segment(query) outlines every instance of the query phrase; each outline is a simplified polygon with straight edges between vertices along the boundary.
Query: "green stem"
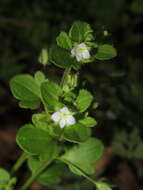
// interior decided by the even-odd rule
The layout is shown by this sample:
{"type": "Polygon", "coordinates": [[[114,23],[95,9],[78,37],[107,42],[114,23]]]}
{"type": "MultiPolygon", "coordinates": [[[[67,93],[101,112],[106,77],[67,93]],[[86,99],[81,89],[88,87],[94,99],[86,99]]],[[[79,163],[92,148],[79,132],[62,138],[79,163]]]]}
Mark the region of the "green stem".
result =
{"type": "Polygon", "coordinates": [[[57,158],[57,160],[59,160],[69,165],[71,165],[76,168],[80,171],[82,176],[84,177],[89,181],[96,186],[96,181],[90,177],[80,168],[71,162],[61,158],[57,158]]]}
{"type": "Polygon", "coordinates": [[[64,86],[67,79],[67,77],[70,73],[71,69],[70,67],[68,68],[66,68],[63,75],[60,85],[63,89],[63,85],[64,86]]]}
{"type": "Polygon", "coordinates": [[[42,102],[46,113],[48,114],[48,110],[46,105],[43,99],[42,98],[42,102]]]}
{"type": "MultiPolygon", "coordinates": [[[[70,73],[71,69],[70,67],[68,68],[66,68],[63,75],[61,80],[60,87],[63,89],[64,86],[67,81],[67,78],[70,73]]],[[[64,130],[65,129],[63,129],[59,137],[59,140],[62,141],[64,130]]]]}
{"type": "Polygon", "coordinates": [[[11,170],[11,175],[13,175],[22,165],[26,160],[27,158],[27,154],[25,153],[23,153],[19,158],[15,164],[14,165],[12,169],[11,170]]]}
{"type": "Polygon", "coordinates": [[[35,171],[33,175],[32,173],[32,175],[26,182],[19,190],[26,190],[33,182],[42,172],[45,168],[46,170],[46,167],[50,164],[52,160],[48,161],[50,160],[43,162],[43,164],[38,168],[36,172],[35,171]]]}
{"type": "Polygon", "coordinates": [[[94,180],[90,177],[84,173],[82,173],[83,178],[84,177],[89,181],[96,186],[96,184],[95,180],[94,180]]]}
{"type": "MultiPolygon", "coordinates": [[[[40,166],[34,174],[32,174],[32,175],[25,183],[19,190],[26,190],[33,182],[42,172],[51,162],[53,160],[48,161],[50,160],[43,162],[43,165],[42,163],[41,168],[40,166]]],[[[69,75],[71,68],[67,68],[65,69],[60,85],[62,89],[65,84],[67,80],[67,76],[69,75]]],[[[43,102],[46,113],[47,111],[47,109],[45,103],[44,105],[44,100],[43,102]]]]}

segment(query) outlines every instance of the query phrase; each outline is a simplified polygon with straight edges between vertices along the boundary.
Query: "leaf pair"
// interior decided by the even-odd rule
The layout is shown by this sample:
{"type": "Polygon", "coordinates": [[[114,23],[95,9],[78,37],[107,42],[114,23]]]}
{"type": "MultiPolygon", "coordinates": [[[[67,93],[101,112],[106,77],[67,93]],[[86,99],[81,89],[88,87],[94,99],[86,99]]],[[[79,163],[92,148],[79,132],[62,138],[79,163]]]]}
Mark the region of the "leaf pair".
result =
{"type": "Polygon", "coordinates": [[[71,51],[73,47],[77,44],[85,43],[91,52],[90,54],[92,55],[90,59],[83,59],[81,62],[85,63],[92,62],[96,60],[105,61],[105,60],[109,60],[115,57],[116,57],[117,53],[115,48],[112,45],[99,43],[95,42],[94,41],[93,31],[91,27],[88,23],[79,21],[75,21],[69,31],[69,33],[63,32],[62,31],[56,39],[57,43],[57,46],[52,47],[50,53],[52,62],[57,66],[61,68],[67,68],[71,67],[78,71],[79,67],[80,69],[81,63],[76,61],[76,59],[71,56],[71,51]],[[96,53],[92,53],[94,52],[92,50],[95,48],[96,49],[96,53]]]}
{"type": "Polygon", "coordinates": [[[26,108],[35,109],[39,108],[41,102],[45,104],[49,110],[60,106],[58,99],[62,92],[61,88],[55,83],[47,80],[42,72],[38,71],[36,73],[34,77],[28,74],[21,74],[16,76],[12,78],[10,82],[10,86],[13,96],[19,100],[20,100],[19,106],[23,108],[26,108]]]}
{"type": "Polygon", "coordinates": [[[65,32],[61,32],[57,38],[56,40],[57,42],[57,46],[52,47],[50,53],[52,61],[55,65],[61,68],[67,68],[71,67],[77,70],[78,68],[79,70],[80,65],[76,60],[76,59],[71,56],[71,50],[73,47],[75,42],[81,44],[79,43],[88,42],[92,40],[93,40],[92,30],[89,24],[85,22],[77,21],[78,22],[74,22],[68,34],[65,32]]]}

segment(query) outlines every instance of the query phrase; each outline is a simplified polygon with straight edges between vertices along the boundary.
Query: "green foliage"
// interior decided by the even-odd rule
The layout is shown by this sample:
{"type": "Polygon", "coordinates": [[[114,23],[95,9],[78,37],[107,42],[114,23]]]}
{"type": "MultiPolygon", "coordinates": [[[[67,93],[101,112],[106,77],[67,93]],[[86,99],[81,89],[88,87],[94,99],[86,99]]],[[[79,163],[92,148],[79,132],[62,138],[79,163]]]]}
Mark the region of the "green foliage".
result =
{"type": "Polygon", "coordinates": [[[39,71],[37,71],[34,76],[34,78],[37,84],[40,86],[42,82],[43,82],[47,79],[46,78],[43,72],[39,71]]]}
{"type": "Polygon", "coordinates": [[[56,184],[60,183],[61,179],[62,176],[65,171],[65,167],[64,164],[60,163],[57,163],[51,166],[44,172],[39,176],[38,180],[40,184],[48,186],[51,184],[56,184]]]}
{"type": "Polygon", "coordinates": [[[96,184],[97,190],[113,190],[111,188],[107,183],[103,182],[97,182],[96,184]]]}
{"type": "MultiPolygon", "coordinates": [[[[96,87],[97,97],[102,106],[96,111],[97,120],[102,121],[102,124],[108,132],[106,135],[106,139],[109,133],[109,141],[112,140],[110,132],[115,128],[128,128],[131,130],[135,128],[142,128],[142,69],[142,53],[141,49],[142,41],[142,33],[141,29],[142,23],[142,0],[136,0],[131,2],[126,0],[111,0],[107,1],[103,0],[92,0],[88,2],[79,2],[80,6],[76,9],[77,5],[77,0],[70,2],[55,0],[56,1],[42,2],[35,1],[31,2],[31,8],[27,9],[26,2],[20,3],[8,1],[1,1],[1,14],[4,18],[2,17],[0,25],[1,54],[0,67],[0,76],[5,80],[15,74],[22,72],[24,67],[33,73],[33,62],[36,63],[37,56],[41,48],[53,41],[55,35],[60,28],[65,31],[66,29],[65,25],[75,18],[80,18],[88,20],[93,24],[102,25],[95,29],[95,38],[97,41],[97,46],[107,43],[112,34],[115,39],[121,39],[117,42],[119,50],[121,56],[119,58],[121,64],[101,64],[91,65],[92,72],[86,69],[82,71],[82,77],[85,78],[86,76],[91,85],[96,87]],[[108,36],[103,39],[102,30],[109,28],[108,36]],[[104,109],[104,105],[108,107],[108,110],[104,109]],[[55,10],[55,5],[60,8],[55,10]],[[11,9],[13,11],[9,14],[11,9]]],[[[34,123],[39,122],[36,127],[40,126],[41,129],[43,124],[43,129],[47,129],[50,121],[45,117],[42,121],[40,119],[34,123]],[[46,126],[46,119],[48,120],[46,126]]],[[[33,103],[26,101],[20,103],[21,107],[36,109],[38,103],[33,103]]],[[[65,100],[69,100],[67,104],[71,104],[75,100],[70,96],[64,96],[65,100]]],[[[51,72],[51,70],[45,69],[49,79],[51,72]]],[[[82,189],[84,188],[75,186],[71,189],[82,189]]],[[[42,107],[38,111],[43,113],[42,107]]],[[[129,134],[125,134],[126,138],[128,138],[129,134]]],[[[104,134],[104,127],[101,129],[104,134]]],[[[128,150],[124,146],[125,151],[128,150]]],[[[80,117],[78,114],[76,118],[80,117]]],[[[105,55],[98,56],[104,57],[105,55]]]]}
{"type": "MultiPolygon", "coordinates": [[[[39,183],[45,185],[56,184],[60,182],[61,180],[62,175],[65,170],[65,165],[61,163],[56,163],[54,164],[49,167],[39,176],[37,180],[38,180],[39,183]]],[[[40,161],[38,158],[34,157],[30,157],[28,161],[28,165],[32,172],[34,174],[37,170],[43,161],[40,161]]]]}
{"type": "Polygon", "coordinates": [[[32,76],[27,74],[20,74],[22,75],[18,75],[12,78],[10,82],[10,86],[13,96],[19,100],[20,100],[20,104],[19,102],[20,107],[24,108],[28,108],[35,109],[39,107],[40,103],[40,98],[41,94],[40,93],[40,89],[38,85],[32,76]]]}
{"type": "Polygon", "coordinates": [[[49,153],[49,151],[52,151],[53,147],[51,146],[55,146],[53,141],[48,132],[39,128],[37,128],[32,125],[27,125],[23,127],[19,130],[16,140],[19,146],[26,152],[32,154],[39,155],[47,153],[49,153]]]}
{"type": "Polygon", "coordinates": [[[50,111],[51,108],[53,110],[55,107],[58,108],[62,105],[59,102],[59,96],[63,95],[62,94],[62,91],[60,87],[59,88],[58,84],[55,83],[50,81],[47,81],[41,84],[41,91],[42,97],[47,106],[47,107],[50,111]]]}
{"type": "Polygon", "coordinates": [[[101,45],[97,43],[98,42],[94,40],[94,36],[93,31],[89,24],[85,22],[79,21],[75,21],[69,31],[69,35],[65,32],[61,32],[57,38],[56,40],[58,46],[53,46],[50,51],[51,62],[57,66],[61,68],[68,68],[70,67],[76,69],[74,70],[79,70],[82,64],[91,62],[97,59],[98,60],[108,60],[116,56],[117,54],[115,48],[112,46],[107,44],[101,45]],[[95,48],[96,48],[98,47],[96,55],[93,54],[95,48]]]}
{"type": "Polygon", "coordinates": [[[76,166],[84,172],[88,174],[92,174],[94,173],[94,169],[92,165],[90,165],[96,162],[96,161],[100,159],[103,153],[104,147],[103,149],[103,144],[99,140],[94,138],[90,138],[90,139],[79,145],[74,147],[66,152],[61,158],[64,162],[68,164],[71,171],[77,174],[81,173],[81,171],[76,168],[76,166]]]}
{"type": "Polygon", "coordinates": [[[81,112],[87,111],[86,110],[90,105],[93,99],[93,98],[90,92],[86,90],[82,89],[83,90],[80,90],[79,94],[76,100],[76,103],[77,109],[81,112]]]}
{"type": "Polygon", "coordinates": [[[64,133],[64,137],[67,141],[71,142],[75,142],[79,143],[87,140],[91,135],[91,131],[88,127],[87,129],[83,124],[78,123],[73,126],[69,126],[65,128],[64,133]]]}
{"type": "Polygon", "coordinates": [[[68,50],[71,50],[72,46],[72,42],[70,38],[69,37],[66,32],[61,32],[57,38],[56,41],[57,39],[57,45],[68,50]]]}
{"type": "Polygon", "coordinates": [[[3,190],[13,190],[13,184],[14,186],[16,182],[16,178],[11,178],[10,174],[4,169],[2,168],[0,168],[0,189],[3,190]]]}
{"type": "Polygon", "coordinates": [[[10,179],[10,175],[7,171],[2,168],[0,168],[0,184],[5,183],[7,183],[10,179]]]}
{"type": "Polygon", "coordinates": [[[87,127],[93,127],[97,125],[97,123],[95,119],[91,117],[86,116],[86,117],[80,120],[79,122],[87,127]]]}
{"type": "Polygon", "coordinates": [[[32,121],[35,126],[35,127],[40,128],[44,130],[49,130],[50,126],[49,125],[51,120],[50,116],[46,113],[40,113],[36,114],[33,114],[32,117],[32,121]]]}
{"type": "Polygon", "coordinates": [[[82,42],[87,42],[93,40],[93,37],[92,33],[93,31],[89,24],[84,22],[79,21],[75,21],[77,22],[74,22],[69,32],[69,35],[71,39],[75,42],[81,43],[82,42]]]}
{"type": "Polygon", "coordinates": [[[75,67],[76,63],[76,61],[71,57],[70,53],[71,52],[67,50],[57,46],[55,46],[51,48],[50,53],[51,58],[53,63],[54,64],[59,67],[62,68],[64,68],[75,67]]]}
{"type": "Polygon", "coordinates": [[[117,54],[116,50],[113,46],[105,44],[103,45],[99,45],[97,51],[96,56],[95,54],[95,58],[98,60],[102,60],[100,61],[104,60],[108,60],[113,58],[117,56],[117,54]]]}
{"type": "MultiPolygon", "coordinates": [[[[25,108],[36,109],[40,107],[37,113],[32,115],[32,124],[28,124],[19,129],[16,138],[17,143],[26,154],[28,159],[28,165],[32,173],[32,175],[22,189],[25,190],[32,181],[36,179],[40,183],[47,186],[50,184],[56,184],[60,182],[66,165],[68,165],[71,171],[76,174],[85,177],[95,185],[96,181],[93,180],[87,175],[94,174],[95,170],[93,164],[102,157],[104,150],[103,144],[100,140],[91,137],[91,127],[95,127],[97,123],[95,119],[89,115],[89,109],[93,100],[93,95],[88,90],[77,88],[78,80],[77,73],[71,74],[71,69],[79,70],[82,64],[94,61],[95,58],[99,60],[105,60],[110,59],[116,56],[116,50],[110,45],[105,44],[103,45],[98,45],[96,56],[93,56],[94,48],[97,48],[97,42],[94,41],[93,31],[88,23],[78,21],[73,23],[69,33],[61,32],[56,39],[57,44],[50,49],[50,55],[45,48],[42,51],[39,60],[44,66],[49,62],[65,70],[60,84],[51,80],[44,75],[41,71],[37,71],[34,76],[26,74],[17,75],[11,79],[10,84],[12,94],[20,101],[18,106],[25,108]]],[[[108,185],[101,183],[96,187],[107,189],[108,185]]]]}

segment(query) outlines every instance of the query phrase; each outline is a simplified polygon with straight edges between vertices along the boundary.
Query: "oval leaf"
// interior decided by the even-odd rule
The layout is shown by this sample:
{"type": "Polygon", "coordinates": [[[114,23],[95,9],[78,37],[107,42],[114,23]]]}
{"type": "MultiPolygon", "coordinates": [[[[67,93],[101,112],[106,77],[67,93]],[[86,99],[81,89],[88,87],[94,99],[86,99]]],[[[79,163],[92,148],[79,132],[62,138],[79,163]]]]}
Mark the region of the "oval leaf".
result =
{"type": "Polygon", "coordinates": [[[79,174],[79,170],[78,172],[76,167],[73,166],[76,166],[86,173],[88,174],[92,174],[94,173],[94,169],[92,165],[94,163],[98,160],[100,159],[103,154],[104,147],[100,140],[93,138],[91,138],[85,142],[80,144],[77,146],[75,146],[66,152],[61,158],[61,159],[65,160],[65,164],[67,160],[68,162],[69,160],[69,164],[70,168],[74,173],[79,174]],[[75,170],[72,169],[74,168],[75,170]]]}
{"type": "Polygon", "coordinates": [[[82,91],[81,89],[77,98],[76,103],[77,108],[80,112],[84,112],[90,105],[93,99],[93,97],[89,91],[82,89],[82,91]]]}
{"type": "Polygon", "coordinates": [[[0,169],[0,183],[7,183],[10,179],[10,175],[5,169],[1,168],[0,169]]]}
{"type": "Polygon", "coordinates": [[[73,41],[81,43],[82,42],[87,42],[93,40],[93,36],[92,33],[93,31],[88,23],[79,21],[75,21],[77,22],[74,22],[69,32],[69,35],[70,37],[73,41]]]}
{"type": "Polygon", "coordinates": [[[103,44],[105,45],[99,45],[98,48],[97,52],[95,56],[96,59],[101,60],[108,60],[113,58],[116,57],[117,53],[115,48],[111,45],[103,44]]]}
{"type": "Polygon", "coordinates": [[[17,135],[16,140],[17,144],[26,152],[33,154],[40,155],[38,154],[43,154],[47,152],[49,148],[51,148],[52,139],[49,135],[49,133],[44,130],[43,130],[39,128],[34,127],[33,125],[29,124],[30,125],[26,125],[19,130],[17,135]]]}
{"type": "Polygon", "coordinates": [[[61,48],[57,46],[56,46],[52,48],[50,52],[51,58],[53,63],[57,66],[61,68],[67,68],[71,67],[75,65],[75,59],[71,57],[71,56],[70,52],[65,49],[61,48]]]}
{"type": "Polygon", "coordinates": [[[61,32],[57,38],[57,40],[56,38],[57,42],[58,46],[59,46],[68,50],[71,50],[72,46],[72,44],[71,40],[67,34],[66,32],[61,32]]]}

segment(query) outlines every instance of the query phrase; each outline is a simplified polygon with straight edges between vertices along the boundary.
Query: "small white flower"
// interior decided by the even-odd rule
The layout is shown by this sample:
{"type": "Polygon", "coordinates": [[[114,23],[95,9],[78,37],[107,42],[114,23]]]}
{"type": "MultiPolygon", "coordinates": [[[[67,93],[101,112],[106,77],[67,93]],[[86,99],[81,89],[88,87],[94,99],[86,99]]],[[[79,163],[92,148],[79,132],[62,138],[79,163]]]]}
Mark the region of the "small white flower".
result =
{"type": "Polygon", "coordinates": [[[87,47],[84,43],[82,43],[77,45],[71,50],[71,54],[76,57],[76,58],[78,62],[84,59],[89,59],[91,57],[89,51],[87,47]]]}
{"type": "Polygon", "coordinates": [[[71,112],[69,111],[67,107],[64,107],[57,112],[53,113],[51,117],[53,121],[56,121],[54,122],[59,123],[60,127],[63,128],[64,128],[65,125],[69,126],[67,125],[72,125],[76,123],[76,121],[74,117],[73,117],[71,112]]]}

